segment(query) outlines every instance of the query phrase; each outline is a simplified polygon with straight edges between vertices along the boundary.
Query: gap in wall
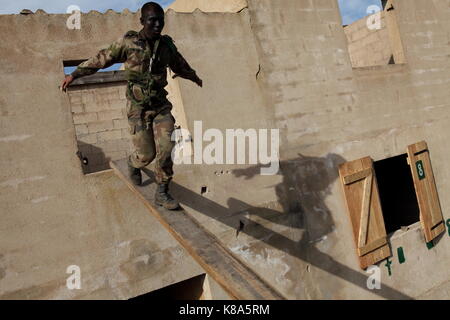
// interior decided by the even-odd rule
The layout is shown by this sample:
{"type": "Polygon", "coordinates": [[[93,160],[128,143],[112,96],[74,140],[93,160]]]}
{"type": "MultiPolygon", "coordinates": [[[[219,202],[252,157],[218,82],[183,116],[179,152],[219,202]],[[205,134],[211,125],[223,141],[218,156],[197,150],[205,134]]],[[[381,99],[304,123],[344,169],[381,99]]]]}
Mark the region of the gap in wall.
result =
{"type": "Polygon", "coordinates": [[[420,218],[420,213],[411,170],[407,162],[407,153],[397,156],[373,162],[379,191],[380,198],[386,230],[388,234],[402,228],[418,222],[420,218]]]}
{"type": "Polygon", "coordinates": [[[208,281],[205,274],[204,274],[179,282],[157,290],[136,297],[129,300],[140,301],[168,300],[206,300],[210,298],[209,286],[204,284],[208,281]]]}

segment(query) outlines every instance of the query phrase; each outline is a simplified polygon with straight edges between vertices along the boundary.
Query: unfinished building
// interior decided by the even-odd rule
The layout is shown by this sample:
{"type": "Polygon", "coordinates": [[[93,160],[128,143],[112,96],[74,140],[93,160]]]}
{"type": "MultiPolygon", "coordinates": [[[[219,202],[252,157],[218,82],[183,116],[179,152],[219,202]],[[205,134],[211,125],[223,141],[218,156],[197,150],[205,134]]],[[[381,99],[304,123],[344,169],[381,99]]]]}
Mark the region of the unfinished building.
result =
{"type": "MultiPolygon", "coordinates": [[[[176,166],[172,189],[189,216],[218,241],[220,245],[279,295],[288,299],[448,299],[450,295],[450,204],[446,141],[450,136],[447,120],[450,97],[450,0],[406,0],[384,1],[380,28],[366,30],[362,21],[343,28],[337,0],[245,0],[237,1],[178,1],[166,12],[166,33],[172,36],[178,48],[204,81],[203,89],[177,78],[168,84],[178,126],[194,133],[194,121],[202,121],[204,128],[280,129],[279,172],[275,175],[260,175],[260,165],[198,164],[176,166]],[[371,264],[380,267],[381,289],[371,288],[367,284],[371,264]]],[[[0,91],[1,205],[0,244],[0,299],[127,299],[151,292],[192,299],[227,299],[233,297],[214,272],[205,269],[164,227],[109,166],[110,160],[124,159],[130,149],[125,111],[125,83],[120,71],[100,73],[75,83],[66,94],[57,89],[64,75],[64,67],[75,65],[130,30],[140,30],[139,13],[108,11],[102,14],[94,11],[81,15],[81,29],[67,29],[69,15],[38,12],[0,16],[2,34],[0,91]],[[72,265],[80,269],[80,288],[68,288],[72,265]]]]}

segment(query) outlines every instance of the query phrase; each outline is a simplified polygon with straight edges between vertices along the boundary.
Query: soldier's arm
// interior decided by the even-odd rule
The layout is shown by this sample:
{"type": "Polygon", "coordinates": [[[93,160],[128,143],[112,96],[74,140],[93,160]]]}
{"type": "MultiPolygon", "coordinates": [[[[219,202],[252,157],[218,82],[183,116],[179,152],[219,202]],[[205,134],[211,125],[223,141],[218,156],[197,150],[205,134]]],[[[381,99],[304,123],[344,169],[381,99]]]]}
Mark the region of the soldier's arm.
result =
{"type": "Polygon", "coordinates": [[[126,52],[124,42],[122,38],[109,45],[108,47],[101,50],[94,56],[80,64],[77,69],[73,71],[71,75],[76,79],[84,76],[89,75],[96,73],[99,69],[103,69],[111,66],[116,63],[125,62],[126,58],[126,52]]]}
{"type": "Polygon", "coordinates": [[[174,78],[178,77],[178,76],[192,81],[201,87],[202,87],[202,81],[197,75],[194,69],[192,69],[188,63],[184,58],[178,51],[173,43],[172,39],[168,36],[164,36],[166,41],[171,49],[171,56],[169,64],[170,69],[176,74],[172,77],[174,78]]]}
{"type": "Polygon", "coordinates": [[[125,62],[126,58],[126,49],[123,38],[115,41],[106,48],[100,50],[96,55],[81,63],[70,75],[66,76],[61,86],[61,90],[65,90],[72,81],[78,78],[96,73],[99,69],[103,69],[108,67],[116,63],[125,62]]]}

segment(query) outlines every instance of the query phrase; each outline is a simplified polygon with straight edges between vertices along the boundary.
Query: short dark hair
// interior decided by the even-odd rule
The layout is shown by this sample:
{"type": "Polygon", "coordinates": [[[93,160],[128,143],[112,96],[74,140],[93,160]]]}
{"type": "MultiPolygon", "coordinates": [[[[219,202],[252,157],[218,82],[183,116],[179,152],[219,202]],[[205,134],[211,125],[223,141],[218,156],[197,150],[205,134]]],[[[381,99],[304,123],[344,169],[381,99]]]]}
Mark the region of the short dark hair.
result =
{"type": "Polygon", "coordinates": [[[143,16],[144,12],[145,12],[149,10],[154,10],[155,13],[163,13],[164,15],[164,10],[158,3],[154,2],[148,2],[144,4],[141,9],[141,16],[143,16]]]}

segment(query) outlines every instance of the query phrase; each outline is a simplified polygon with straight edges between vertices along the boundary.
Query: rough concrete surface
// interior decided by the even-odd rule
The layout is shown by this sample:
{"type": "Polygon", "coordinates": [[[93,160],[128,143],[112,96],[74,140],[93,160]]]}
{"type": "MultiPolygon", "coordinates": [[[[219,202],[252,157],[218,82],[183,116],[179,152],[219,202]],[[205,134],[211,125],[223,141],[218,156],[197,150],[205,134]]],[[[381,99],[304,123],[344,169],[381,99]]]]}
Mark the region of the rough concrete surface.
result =
{"type": "MultiPolygon", "coordinates": [[[[406,63],[359,68],[352,68],[347,39],[335,0],[248,0],[247,7],[237,12],[217,13],[168,11],[165,32],[173,37],[178,48],[204,81],[203,89],[183,79],[172,83],[176,90],[171,92],[180,125],[192,132],[194,121],[202,120],[204,129],[251,128],[275,128],[280,130],[280,172],[274,176],[261,176],[258,165],[184,165],[175,168],[174,193],[191,215],[219,238],[245,263],[289,299],[393,299],[428,298],[447,299],[450,286],[450,241],[447,230],[428,250],[419,223],[388,236],[392,251],[390,276],[383,260],[380,264],[383,289],[370,291],[366,285],[368,273],[359,269],[352,232],[339,179],[338,164],[370,155],[375,161],[406,153],[407,145],[425,140],[428,145],[444,219],[449,219],[450,193],[447,141],[450,135],[448,126],[450,50],[450,0],[395,0],[395,14],[406,63]],[[397,247],[403,247],[407,262],[399,264],[397,247]]],[[[0,197],[2,221],[0,228],[0,298],[129,298],[204,273],[157,223],[121,181],[109,171],[84,176],[77,153],[76,133],[68,96],[57,90],[63,75],[62,61],[87,58],[128,30],[139,28],[137,13],[110,11],[104,14],[93,12],[82,14],[82,30],[69,30],[64,26],[68,15],[51,15],[41,12],[28,15],[0,15],[0,28],[6,31],[0,45],[1,76],[0,81],[0,148],[1,152],[0,197]],[[66,268],[73,263],[81,267],[83,289],[68,291],[66,268]]]]}

